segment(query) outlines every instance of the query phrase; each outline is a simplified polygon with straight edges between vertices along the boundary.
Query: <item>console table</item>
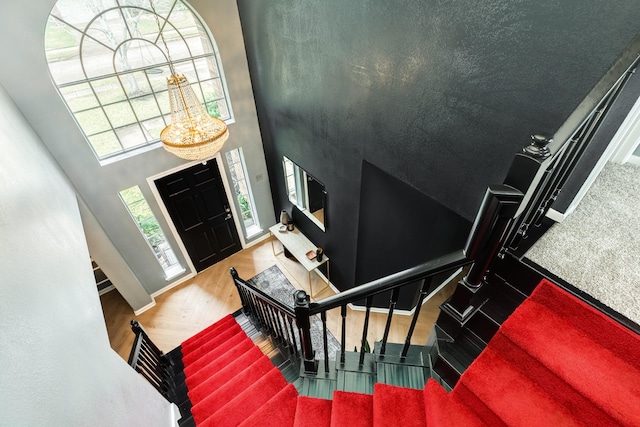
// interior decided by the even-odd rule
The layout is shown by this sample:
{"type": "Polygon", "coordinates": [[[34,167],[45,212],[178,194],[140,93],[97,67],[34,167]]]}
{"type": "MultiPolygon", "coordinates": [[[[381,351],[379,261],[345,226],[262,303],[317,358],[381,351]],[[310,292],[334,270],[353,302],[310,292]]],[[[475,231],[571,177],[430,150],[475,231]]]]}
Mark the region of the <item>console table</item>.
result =
{"type": "MultiPolygon", "coordinates": [[[[279,223],[269,228],[270,232],[296,259],[308,272],[309,278],[309,287],[311,296],[314,297],[311,281],[311,272],[315,270],[319,277],[318,267],[326,263],[327,265],[327,281],[330,282],[329,265],[329,259],[324,253],[321,261],[317,261],[315,257],[311,259],[307,258],[307,253],[311,251],[315,252],[317,248],[299,229],[295,228],[291,231],[280,231],[281,224],[279,223]]],[[[271,242],[274,255],[277,255],[283,251],[276,253],[273,238],[271,242]]],[[[319,290],[316,294],[327,288],[328,284],[323,289],[319,290]]]]}

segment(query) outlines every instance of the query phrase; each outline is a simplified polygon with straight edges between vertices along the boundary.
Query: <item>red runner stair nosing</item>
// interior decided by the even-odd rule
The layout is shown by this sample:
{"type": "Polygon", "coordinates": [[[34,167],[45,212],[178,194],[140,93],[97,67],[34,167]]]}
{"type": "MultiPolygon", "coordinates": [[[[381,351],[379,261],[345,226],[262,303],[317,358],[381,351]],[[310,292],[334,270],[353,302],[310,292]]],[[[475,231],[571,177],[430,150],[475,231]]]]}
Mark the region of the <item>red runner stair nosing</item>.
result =
{"type": "Polygon", "coordinates": [[[426,420],[424,410],[424,399],[422,390],[401,387],[379,383],[375,383],[374,388],[373,401],[374,405],[373,410],[374,426],[392,426],[394,425],[406,427],[426,427],[426,420]]]}
{"type": "Polygon", "coordinates": [[[332,408],[331,427],[367,427],[373,425],[373,395],[359,393],[353,392],[335,391],[333,395],[332,408]]]}
{"type": "Polygon", "coordinates": [[[378,383],[374,385],[373,395],[340,391],[334,392],[333,400],[299,396],[294,386],[287,383],[282,374],[239,327],[233,316],[228,316],[183,343],[182,352],[193,417],[198,427],[221,426],[325,427],[394,426],[410,427],[555,426],[588,425],[599,426],[640,426],[640,337],[551,283],[543,280],[533,293],[502,326],[480,355],[465,372],[450,394],[431,378],[422,391],[378,383]]]}
{"type": "Polygon", "coordinates": [[[298,397],[296,409],[296,416],[294,422],[294,427],[331,427],[332,407],[332,401],[327,399],[318,398],[303,396],[298,397]]]}
{"type": "Polygon", "coordinates": [[[460,427],[483,427],[488,426],[463,402],[457,399],[454,395],[447,393],[445,389],[433,379],[429,379],[424,389],[424,398],[426,421],[427,426],[460,427]]]}

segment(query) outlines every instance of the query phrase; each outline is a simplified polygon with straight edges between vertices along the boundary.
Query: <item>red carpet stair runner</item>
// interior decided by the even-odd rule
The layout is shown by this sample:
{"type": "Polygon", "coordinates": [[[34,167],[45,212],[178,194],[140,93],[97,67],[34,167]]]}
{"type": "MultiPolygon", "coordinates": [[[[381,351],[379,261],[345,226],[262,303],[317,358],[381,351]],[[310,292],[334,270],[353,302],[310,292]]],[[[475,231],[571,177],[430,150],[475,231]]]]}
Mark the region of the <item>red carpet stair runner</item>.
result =
{"type": "Polygon", "coordinates": [[[329,427],[396,426],[408,427],[457,426],[640,426],[640,337],[547,281],[543,281],[532,294],[502,326],[488,346],[462,376],[452,391],[448,392],[432,379],[422,390],[399,387],[380,383],[375,384],[373,395],[335,390],[332,400],[300,396],[292,384],[288,384],[281,373],[244,333],[232,316],[228,316],[183,343],[182,348],[186,379],[195,423],[198,427],[219,426],[329,427]]]}

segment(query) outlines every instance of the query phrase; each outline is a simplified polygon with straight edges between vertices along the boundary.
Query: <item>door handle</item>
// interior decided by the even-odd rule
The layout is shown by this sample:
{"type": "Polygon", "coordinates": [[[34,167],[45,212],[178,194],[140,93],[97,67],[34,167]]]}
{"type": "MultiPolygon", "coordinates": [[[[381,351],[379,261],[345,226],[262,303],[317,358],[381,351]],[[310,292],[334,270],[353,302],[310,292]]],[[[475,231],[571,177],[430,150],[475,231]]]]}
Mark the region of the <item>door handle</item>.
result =
{"type": "Polygon", "coordinates": [[[231,213],[230,207],[225,207],[225,212],[229,213],[230,211],[231,213]]]}
{"type": "Polygon", "coordinates": [[[232,218],[232,216],[230,213],[226,215],[225,220],[228,220],[232,218]]]}

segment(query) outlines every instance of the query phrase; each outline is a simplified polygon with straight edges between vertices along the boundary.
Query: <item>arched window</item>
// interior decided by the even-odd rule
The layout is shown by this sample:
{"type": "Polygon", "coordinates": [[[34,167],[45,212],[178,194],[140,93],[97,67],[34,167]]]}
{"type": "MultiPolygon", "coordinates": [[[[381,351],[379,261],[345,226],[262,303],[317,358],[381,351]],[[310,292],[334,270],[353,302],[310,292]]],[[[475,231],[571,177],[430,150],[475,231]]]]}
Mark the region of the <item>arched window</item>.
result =
{"type": "Polygon", "coordinates": [[[45,34],[46,55],[52,78],[98,159],[105,164],[123,154],[142,149],[159,146],[160,131],[170,122],[170,108],[167,93],[166,77],[170,76],[169,61],[173,62],[176,72],[185,75],[211,115],[229,121],[233,118],[218,52],[213,40],[200,18],[181,0],[153,0],[153,9],[148,0],[59,0],[53,8],[49,17],[45,34]],[[166,48],[160,37],[159,27],[166,42],[166,48]]]}

